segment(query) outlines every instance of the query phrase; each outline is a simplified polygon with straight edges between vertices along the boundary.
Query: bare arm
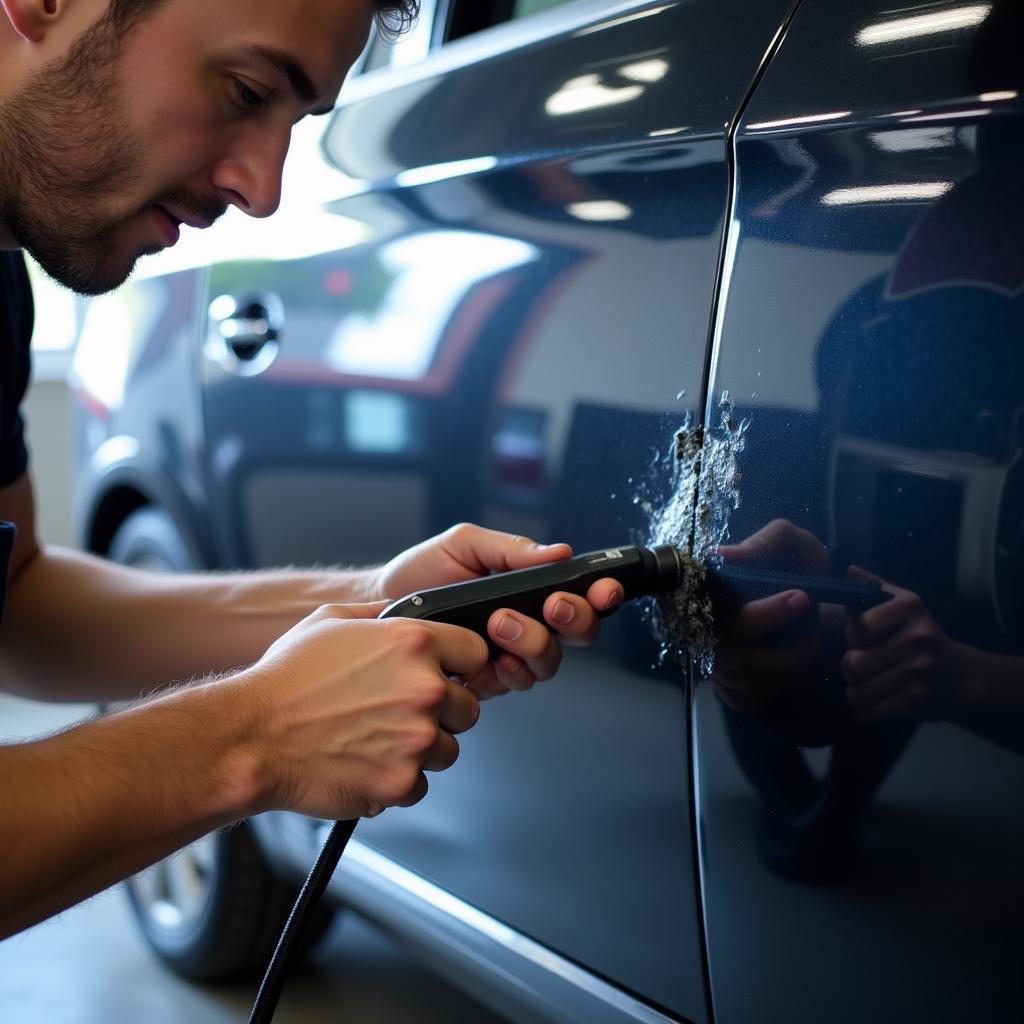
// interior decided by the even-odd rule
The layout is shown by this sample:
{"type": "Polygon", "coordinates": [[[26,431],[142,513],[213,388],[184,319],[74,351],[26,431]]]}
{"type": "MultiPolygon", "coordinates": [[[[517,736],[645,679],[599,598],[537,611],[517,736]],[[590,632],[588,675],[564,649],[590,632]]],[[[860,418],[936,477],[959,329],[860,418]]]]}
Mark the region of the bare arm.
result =
{"type": "MultiPolygon", "coordinates": [[[[34,535],[32,488],[28,476],[0,492],[0,516],[19,524],[7,610],[0,639],[0,687],[43,700],[112,701],[136,696],[172,682],[252,664],[275,639],[322,604],[378,601],[500,570],[520,568],[571,555],[568,545],[539,546],[528,539],[462,524],[397,556],[378,570],[167,575],[126,568],[86,555],[55,548],[41,548],[34,535]]],[[[466,684],[481,698],[524,689],[555,674],[561,655],[560,638],[574,644],[591,642],[598,629],[597,609],[608,610],[622,598],[622,587],[615,580],[594,583],[586,598],[564,592],[551,595],[544,608],[547,625],[515,613],[496,612],[489,625],[491,638],[507,652],[466,684]],[[498,630],[514,620],[516,632],[511,637],[498,630]]]]}
{"type": "Polygon", "coordinates": [[[211,830],[242,817],[259,805],[260,787],[256,758],[247,754],[245,740],[254,730],[247,716],[248,701],[236,701],[235,714],[224,714],[227,688],[206,685],[169,695],[152,704],[89,723],[37,742],[0,747],[0,864],[4,865],[0,885],[0,939],[21,930],[114,883],[211,830]]]}
{"type": "Polygon", "coordinates": [[[165,575],[119,566],[86,554],[39,545],[34,534],[32,486],[27,476],[0,492],[0,516],[18,524],[18,535],[0,644],[0,687],[11,692],[51,701],[125,700],[172,682],[253,664],[275,639],[322,604],[368,601],[369,574],[356,571],[165,575]]]}

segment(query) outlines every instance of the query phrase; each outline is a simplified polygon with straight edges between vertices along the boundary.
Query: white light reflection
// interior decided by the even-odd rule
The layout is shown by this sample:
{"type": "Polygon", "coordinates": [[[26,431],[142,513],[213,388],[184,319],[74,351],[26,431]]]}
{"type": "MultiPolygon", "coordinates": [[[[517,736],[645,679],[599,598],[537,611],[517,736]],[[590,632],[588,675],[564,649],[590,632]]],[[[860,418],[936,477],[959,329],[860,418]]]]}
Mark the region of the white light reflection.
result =
{"type": "Polygon", "coordinates": [[[632,208],[620,202],[613,200],[595,200],[574,203],[567,206],[566,211],[571,215],[582,220],[598,222],[606,222],[627,220],[632,216],[633,212],[632,208]]]}
{"type": "Polygon", "coordinates": [[[687,126],[682,126],[680,127],[661,129],[649,132],[648,136],[652,138],[681,134],[687,130],[687,126]]]}
{"type": "Polygon", "coordinates": [[[874,132],[870,137],[874,145],[880,150],[894,153],[920,151],[952,147],[956,145],[956,130],[951,127],[934,127],[930,128],[915,128],[874,132]]]}
{"type": "Polygon", "coordinates": [[[633,13],[617,18],[605,21],[600,23],[577,31],[573,35],[577,37],[602,31],[643,18],[655,16],[677,5],[673,4],[666,4],[653,8],[633,13]]]}
{"type": "Polygon", "coordinates": [[[763,122],[752,123],[747,126],[747,130],[755,130],[788,127],[798,125],[807,125],[822,122],[838,120],[851,116],[852,111],[840,111],[836,112],[821,113],[763,122]]]}
{"type": "Polygon", "coordinates": [[[930,114],[920,114],[915,116],[904,118],[908,122],[916,122],[957,119],[974,118],[986,116],[992,113],[992,108],[979,108],[977,109],[952,111],[930,114]]]}
{"type": "Polygon", "coordinates": [[[950,181],[905,183],[855,187],[833,190],[822,197],[823,205],[834,206],[887,202],[918,201],[938,198],[947,192],[954,184],[950,181]]]}
{"type": "Polygon", "coordinates": [[[600,74],[592,73],[569,80],[545,102],[545,111],[552,116],[561,116],[629,102],[639,97],[644,91],[644,85],[633,85],[615,88],[602,84],[600,74]]]}
{"type": "Polygon", "coordinates": [[[670,66],[667,60],[657,58],[646,60],[624,65],[617,70],[620,75],[632,81],[647,83],[651,83],[661,80],[667,73],[670,66]]]}
{"type": "Polygon", "coordinates": [[[993,5],[986,3],[957,7],[938,12],[895,19],[868,26],[857,33],[856,42],[860,45],[878,45],[900,40],[973,27],[981,23],[991,11],[993,5]]]}
{"type": "Polygon", "coordinates": [[[444,338],[447,326],[468,292],[482,281],[538,258],[536,248],[517,239],[459,231],[430,231],[398,239],[380,249],[380,258],[391,277],[391,284],[375,311],[350,313],[341,320],[330,341],[325,361],[337,372],[403,380],[420,380],[431,368],[438,343],[444,338]]]}
{"type": "Polygon", "coordinates": [[[1007,90],[1003,91],[999,91],[983,93],[978,97],[981,102],[996,102],[1012,100],[1017,98],[1019,94],[1014,90],[1007,90]]]}
{"type": "Polygon", "coordinates": [[[453,178],[486,172],[496,167],[498,163],[497,157],[489,156],[448,162],[407,169],[397,174],[395,180],[398,185],[403,187],[416,186],[433,183],[453,178]]]}

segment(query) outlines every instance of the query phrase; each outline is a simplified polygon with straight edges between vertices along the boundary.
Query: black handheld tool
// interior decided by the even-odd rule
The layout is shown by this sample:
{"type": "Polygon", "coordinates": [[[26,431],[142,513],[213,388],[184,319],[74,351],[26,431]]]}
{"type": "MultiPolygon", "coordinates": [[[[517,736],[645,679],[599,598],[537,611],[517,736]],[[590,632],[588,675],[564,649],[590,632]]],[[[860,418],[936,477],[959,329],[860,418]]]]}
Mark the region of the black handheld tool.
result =
{"type": "Polygon", "coordinates": [[[508,608],[542,621],[543,604],[551,594],[562,591],[584,596],[593,583],[604,578],[614,578],[623,585],[626,600],[676,589],[683,583],[686,563],[675,546],[663,545],[651,549],[633,546],[593,552],[557,562],[493,575],[451,585],[421,591],[401,599],[388,606],[379,617],[403,617],[445,622],[468,628],[487,639],[494,656],[498,650],[487,636],[487,621],[496,610],[508,608]]]}

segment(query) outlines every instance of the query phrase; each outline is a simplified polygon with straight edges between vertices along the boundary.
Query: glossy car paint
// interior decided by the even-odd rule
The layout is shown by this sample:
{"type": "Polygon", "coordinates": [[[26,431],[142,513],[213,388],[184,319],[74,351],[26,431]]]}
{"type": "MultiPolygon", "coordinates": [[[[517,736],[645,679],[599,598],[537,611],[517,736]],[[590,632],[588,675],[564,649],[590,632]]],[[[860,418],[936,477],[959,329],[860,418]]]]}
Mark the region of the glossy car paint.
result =
{"type": "MultiPolygon", "coordinates": [[[[1024,27],[1019,4],[923,4],[897,10],[883,3],[804,3],[743,116],[736,143],[736,196],[708,410],[727,389],[747,427],[740,506],[731,522],[736,541],[781,516],[816,535],[833,573],[854,563],[915,594],[948,638],[998,658],[1024,683],[1022,443],[1024,439],[1023,74],[1016,47],[1024,27]]],[[[846,704],[837,662],[846,644],[811,653],[811,629],[778,642],[800,665],[776,702],[753,714],[727,709],[707,681],[696,688],[696,748],[704,905],[715,1019],[721,1023],[755,1020],[1020,1020],[1024,1009],[1020,924],[1024,766],[1020,710],[995,697],[969,707],[937,672],[907,680],[934,694],[929,710],[861,724],[846,704]]]]}

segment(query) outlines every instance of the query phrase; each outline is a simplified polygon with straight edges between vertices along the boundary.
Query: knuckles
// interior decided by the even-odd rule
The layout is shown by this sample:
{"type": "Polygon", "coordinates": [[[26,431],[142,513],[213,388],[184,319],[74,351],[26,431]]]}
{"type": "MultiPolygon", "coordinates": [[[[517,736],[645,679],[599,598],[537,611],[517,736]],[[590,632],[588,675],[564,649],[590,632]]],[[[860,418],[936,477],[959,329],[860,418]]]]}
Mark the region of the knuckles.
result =
{"type": "Polygon", "coordinates": [[[434,641],[433,634],[428,626],[414,620],[404,619],[384,619],[382,624],[389,634],[389,643],[400,649],[402,653],[408,657],[420,657],[426,654],[432,648],[434,641]]]}

